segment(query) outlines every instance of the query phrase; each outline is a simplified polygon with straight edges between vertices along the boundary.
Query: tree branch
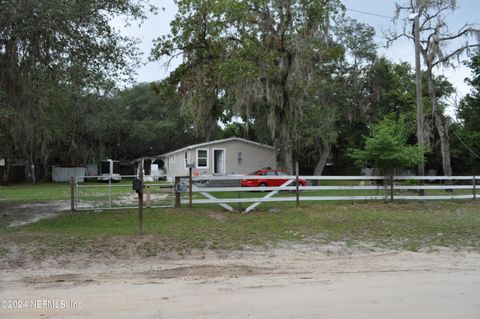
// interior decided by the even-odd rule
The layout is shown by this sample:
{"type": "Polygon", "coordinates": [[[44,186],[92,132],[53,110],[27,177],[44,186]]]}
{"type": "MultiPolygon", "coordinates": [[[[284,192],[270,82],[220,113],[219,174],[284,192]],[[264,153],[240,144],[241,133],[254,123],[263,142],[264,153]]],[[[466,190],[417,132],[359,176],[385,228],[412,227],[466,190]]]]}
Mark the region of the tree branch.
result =
{"type": "Polygon", "coordinates": [[[423,30],[423,27],[430,21],[434,19],[439,16],[442,12],[453,8],[449,5],[446,6],[441,8],[436,12],[432,15],[429,15],[428,12],[425,11],[423,15],[424,15],[425,19],[423,23],[421,24],[420,29],[421,30],[423,30]]]}
{"type": "Polygon", "coordinates": [[[438,66],[440,64],[446,63],[449,59],[455,56],[460,54],[466,50],[470,49],[468,48],[480,47],[480,44],[472,44],[470,45],[464,45],[463,47],[459,48],[456,50],[445,56],[432,64],[432,67],[438,66]]]}
{"type": "Polygon", "coordinates": [[[470,24],[465,24],[458,32],[457,34],[443,37],[439,38],[439,41],[446,41],[456,39],[468,33],[480,33],[480,30],[472,28],[470,24]],[[467,27],[468,25],[468,29],[467,27]]]}
{"type": "Polygon", "coordinates": [[[414,40],[414,37],[407,34],[405,33],[401,33],[403,34],[396,35],[390,38],[389,37],[385,38],[387,39],[387,46],[391,44],[393,42],[403,37],[407,38],[411,40],[414,40]]]}

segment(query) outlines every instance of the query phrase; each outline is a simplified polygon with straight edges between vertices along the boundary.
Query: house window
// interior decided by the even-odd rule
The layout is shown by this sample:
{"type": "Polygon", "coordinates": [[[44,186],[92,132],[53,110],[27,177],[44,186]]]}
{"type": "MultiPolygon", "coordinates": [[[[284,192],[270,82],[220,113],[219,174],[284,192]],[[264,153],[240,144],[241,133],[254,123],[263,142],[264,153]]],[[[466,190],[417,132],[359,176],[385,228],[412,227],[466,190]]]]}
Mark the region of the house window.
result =
{"type": "Polygon", "coordinates": [[[243,158],[242,157],[242,153],[240,152],[238,152],[238,158],[237,156],[239,166],[241,163],[242,165],[243,158]]]}
{"type": "Polygon", "coordinates": [[[187,168],[188,162],[188,153],[186,150],[184,153],[184,168],[187,168]]]}
{"type": "Polygon", "coordinates": [[[197,160],[196,167],[199,168],[208,168],[208,150],[206,149],[197,149],[197,160]]]}
{"type": "Polygon", "coordinates": [[[172,158],[172,163],[176,163],[175,162],[176,155],[174,155],[170,158],[172,158]]]}

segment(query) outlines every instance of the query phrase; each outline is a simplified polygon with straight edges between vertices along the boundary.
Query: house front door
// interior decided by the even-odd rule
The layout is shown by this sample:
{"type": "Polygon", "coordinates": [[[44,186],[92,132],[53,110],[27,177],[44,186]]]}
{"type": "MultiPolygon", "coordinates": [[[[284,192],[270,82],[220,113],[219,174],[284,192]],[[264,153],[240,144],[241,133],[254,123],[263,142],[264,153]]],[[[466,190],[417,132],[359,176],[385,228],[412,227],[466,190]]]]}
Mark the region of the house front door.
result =
{"type": "Polygon", "coordinates": [[[223,175],[226,173],[225,156],[225,150],[221,149],[214,149],[214,174],[223,175]]]}

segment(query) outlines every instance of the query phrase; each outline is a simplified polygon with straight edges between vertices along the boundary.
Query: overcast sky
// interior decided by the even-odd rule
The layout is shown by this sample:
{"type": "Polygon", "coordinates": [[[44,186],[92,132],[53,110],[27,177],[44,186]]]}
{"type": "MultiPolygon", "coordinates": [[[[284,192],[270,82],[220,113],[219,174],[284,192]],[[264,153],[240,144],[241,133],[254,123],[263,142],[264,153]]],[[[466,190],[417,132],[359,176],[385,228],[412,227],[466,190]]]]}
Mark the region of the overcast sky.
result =
{"type": "MultiPolygon", "coordinates": [[[[177,10],[173,0],[151,0],[157,7],[162,8],[157,15],[149,15],[147,20],[140,26],[123,27],[123,22],[118,19],[113,21],[113,25],[121,30],[124,35],[135,37],[141,40],[140,48],[144,54],[143,60],[145,64],[138,70],[137,81],[142,82],[158,81],[167,76],[177,65],[178,61],[167,68],[160,62],[147,62],[152,46],[152,41],[159,36],[168,34],[170,30],[170,22],[174,17],[177,10]]],[[[377,33],[376,41],[384,46],[383,32],[393,27],[392,20],[387,17],[393,17],[395,9],[395,0],[342,0],[347,8],[347,15],[374,27],[377,33]],[[359,13],[351,10],[365,11],[372,14],[359,13]],[[375,16],[371,14],[381,15],[386,17],[375,16]]],[[[465,22],[480,23],[480,0],[458,0],[459,9],[448,16],[448,22],[452,31],[460,28],[465,22]]],[[[406,40],[399,40],[389,48],[380,47],[379,52],[395,62],[406,61],[414,65],[414,54],[413,43],[406,40]]],[[[460,96],[470,92],[468,87],[463,80],[471,75],[469,69],[461,65],[455,69],[437,70],[437,73],[444,73],[455,86],[460,96]]]]}

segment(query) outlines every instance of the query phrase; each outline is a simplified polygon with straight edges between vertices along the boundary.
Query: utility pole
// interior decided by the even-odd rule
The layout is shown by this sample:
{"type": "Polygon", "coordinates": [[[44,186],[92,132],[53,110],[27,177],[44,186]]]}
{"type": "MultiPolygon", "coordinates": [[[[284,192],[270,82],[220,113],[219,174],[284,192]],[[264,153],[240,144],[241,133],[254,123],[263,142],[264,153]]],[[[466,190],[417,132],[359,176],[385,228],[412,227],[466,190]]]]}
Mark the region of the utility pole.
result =
{"type": "MultiPolygon", "coordinates": [[[[415,50],[415,60],[416,82],[416,94],[417,136],[417,144],[423,151],[424,147],[424,116],[423,111],[422,88],[421,63],[420,58],[420,46],[419,13],[414,13],[410,15],[410,20],[413,20],[413,27],[415,50]]],[[[418,176],[425,176],[425,165],[423,157],[422,160],[418,165],[418,176]]],[[[419,190],[419,195],[422,196],[424,195],[424,189],[419,190]]],[[[420,179],[420,185],[424,185],[424,181],[420,179]]]]}

